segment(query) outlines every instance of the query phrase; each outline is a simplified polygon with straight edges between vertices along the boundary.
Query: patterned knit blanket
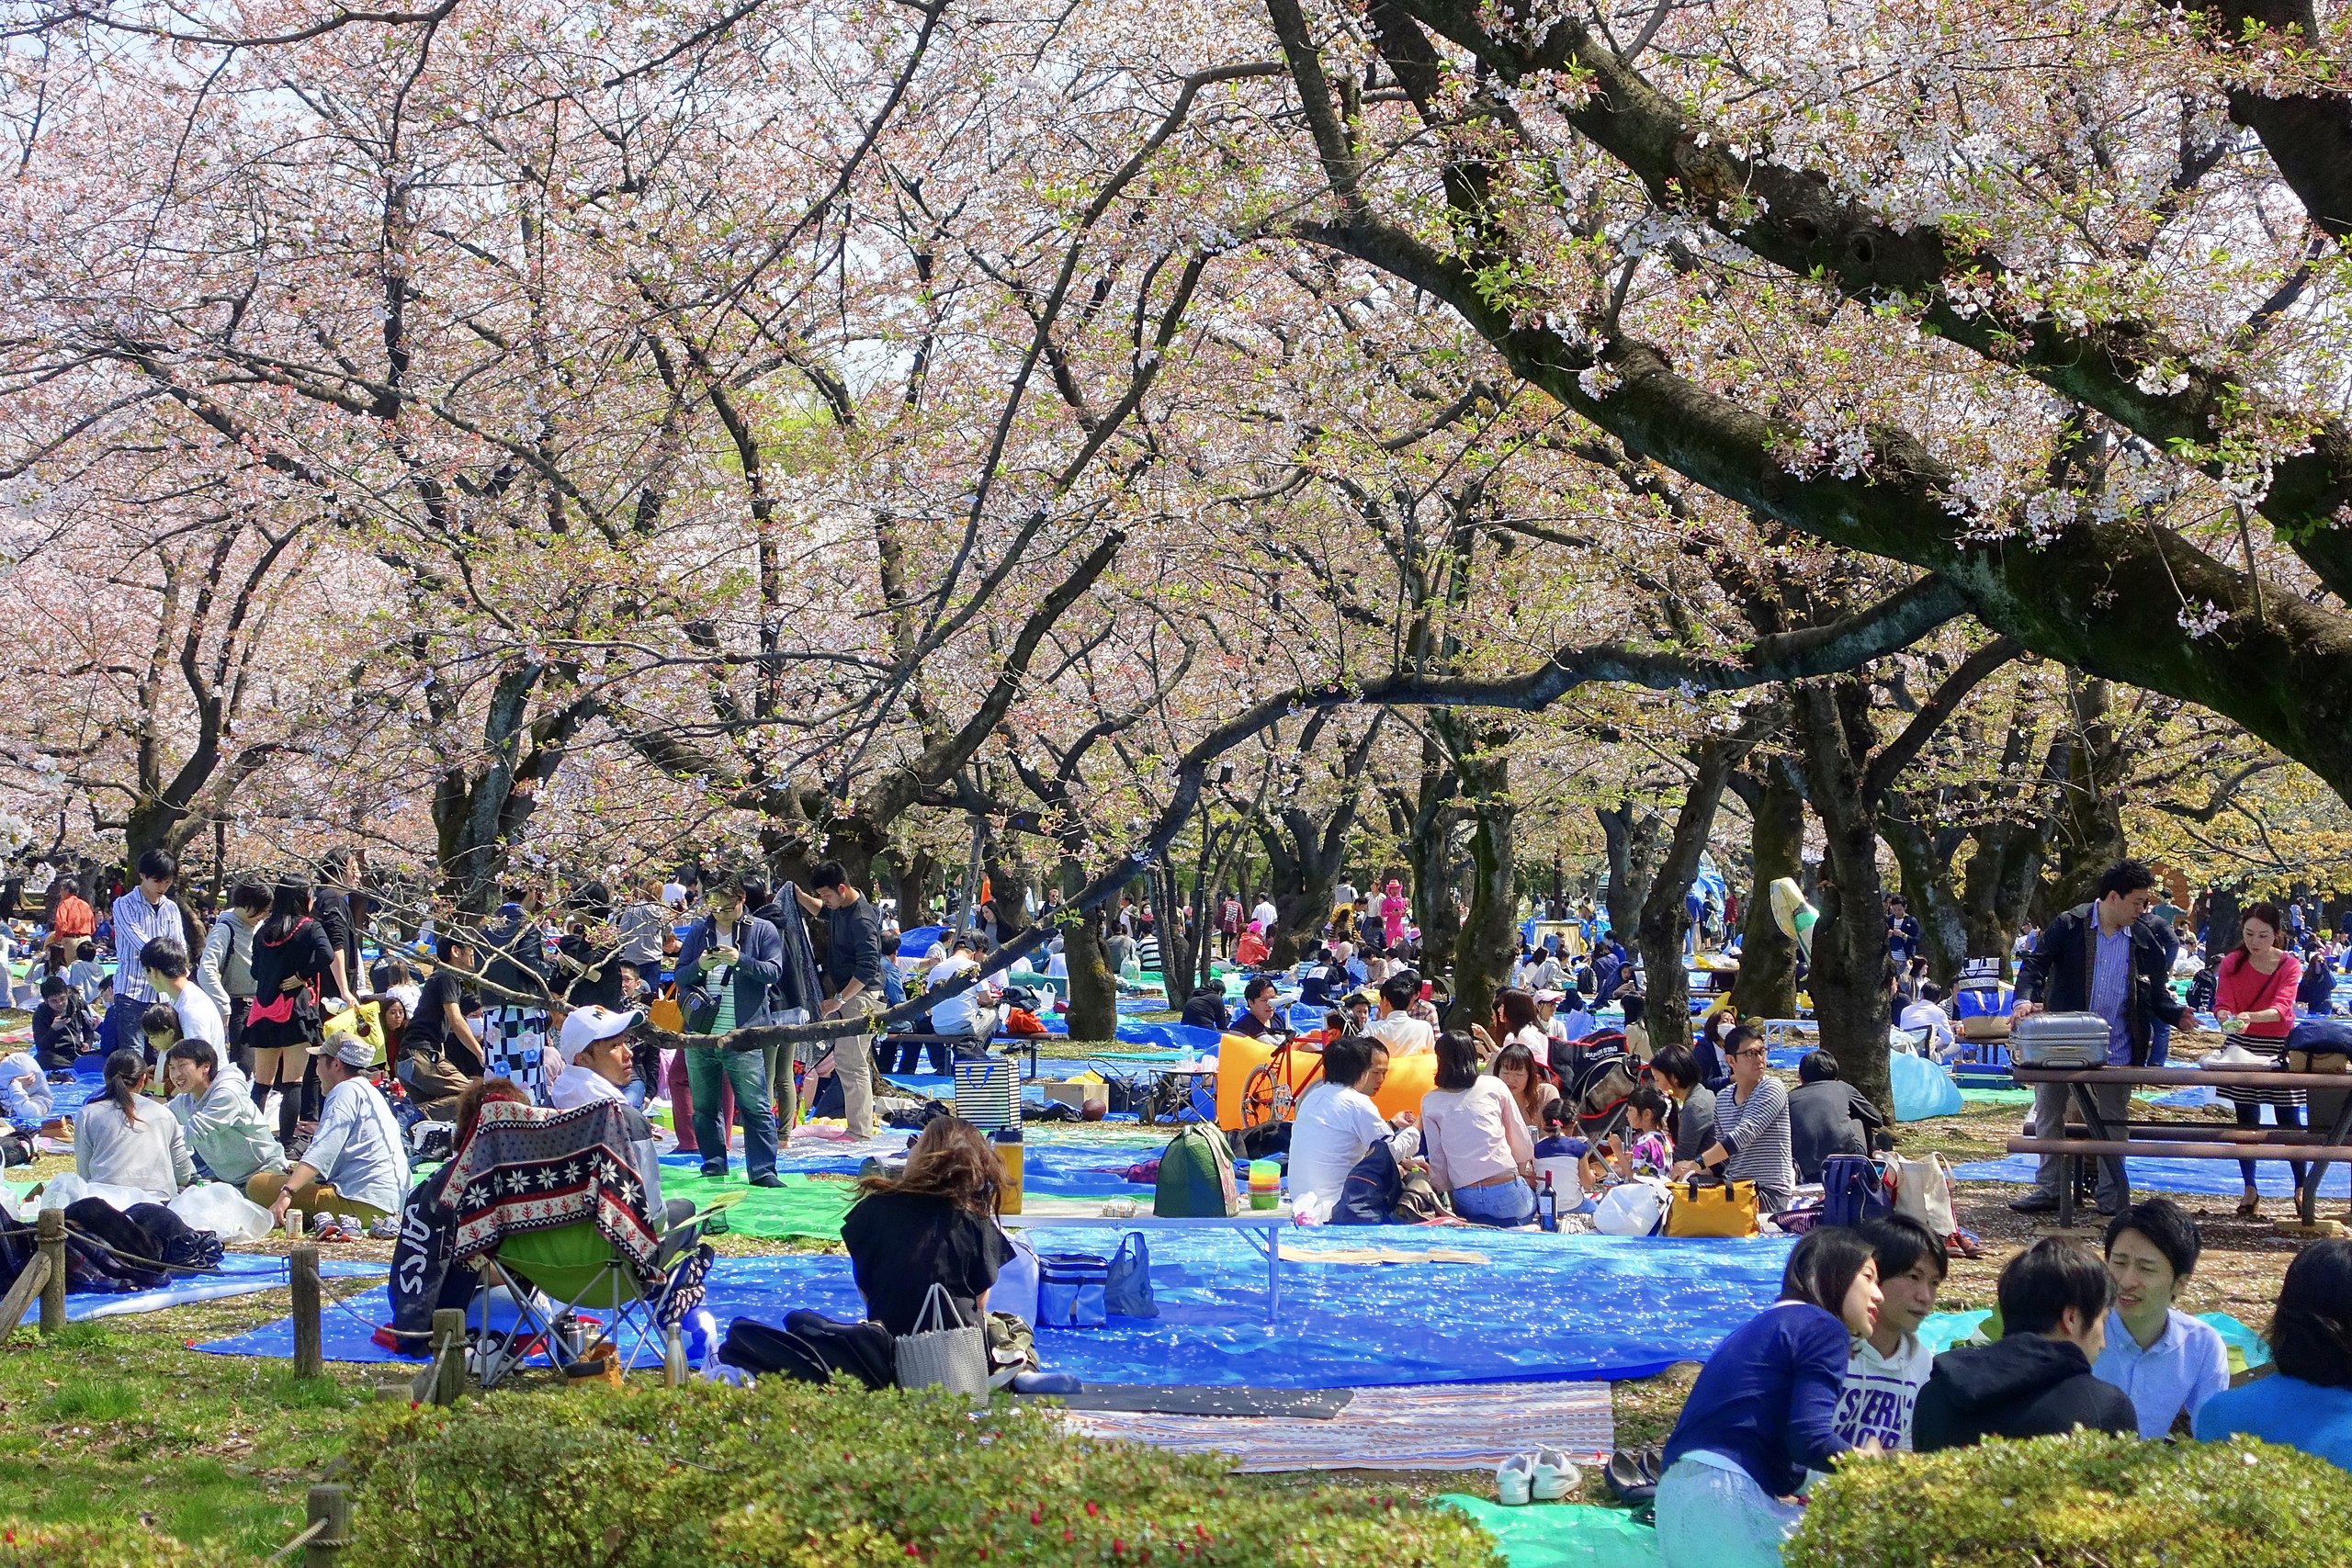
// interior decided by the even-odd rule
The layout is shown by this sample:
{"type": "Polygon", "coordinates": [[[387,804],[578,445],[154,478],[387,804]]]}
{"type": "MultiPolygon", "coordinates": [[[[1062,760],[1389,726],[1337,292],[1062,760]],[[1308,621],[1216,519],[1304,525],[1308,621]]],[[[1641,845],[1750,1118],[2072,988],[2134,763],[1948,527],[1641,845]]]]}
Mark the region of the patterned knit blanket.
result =
{"type": "Polygon", "coordinates": [[[619,1103],[602,1100],[560,1112],[503,1101],[484,1105],[476,1134],[454,1163],[447,1187],[458,1217],[454,1258],[459,1265],[490,1253],[509,1235],[553,1229],[588,1219],[642,1275],[651,1269],[658,1245],[643,1183],[630,1161],[628,1121],[619,1103]]]}

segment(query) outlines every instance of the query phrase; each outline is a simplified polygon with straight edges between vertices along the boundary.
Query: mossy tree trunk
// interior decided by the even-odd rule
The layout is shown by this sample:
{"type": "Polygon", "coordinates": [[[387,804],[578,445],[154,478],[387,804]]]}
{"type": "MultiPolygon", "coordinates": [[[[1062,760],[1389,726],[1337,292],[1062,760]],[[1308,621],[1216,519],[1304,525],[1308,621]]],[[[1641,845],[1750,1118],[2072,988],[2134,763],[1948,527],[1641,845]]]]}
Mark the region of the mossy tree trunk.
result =
{"type": "Polygon", "coordinates": [[[1770,884],[1784,877],[1802,881],[1804,827],[1803,796],[1785,761],[1774,758],[1732,775],[1731,785],[1750,812],[1751,885],[1742,924],[1740,973],[1734,990],[1734,1008],[1742,1017],[1791,1018],[1796,1008],[1796,946],[1773,918],[1770,884]]]}

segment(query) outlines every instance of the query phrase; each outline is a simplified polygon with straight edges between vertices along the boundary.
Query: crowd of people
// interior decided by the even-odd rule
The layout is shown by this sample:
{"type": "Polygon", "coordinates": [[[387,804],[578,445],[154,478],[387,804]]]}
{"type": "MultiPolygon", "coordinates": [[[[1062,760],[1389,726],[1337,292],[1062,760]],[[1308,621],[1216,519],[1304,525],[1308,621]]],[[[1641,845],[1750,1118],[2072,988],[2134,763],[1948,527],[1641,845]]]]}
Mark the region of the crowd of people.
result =
{"type": "Polygon", "coordinates": [[[2109,1220],[2098,1253],[2068,1237],[2046,1236],[2010,1259],[1998,1276],[1996,1310],[1978,1338],[1935,1355],[1918,1338],[1949,1269],[1944,1241],[1902,1215],[1808,1232],[1790,1255],[1778,1303],[1726,1337],[1703,1366],[1666,1447],[1655,1506],[1665,1568],[1769,1568],[1799,1520],[1812,1483],[1850,1452],[1931,1452],[1996,1439],[2057,1435],[2083,1428],[2151,1440],[2219,1440],[2239,1433],[2304,1450],[2352,1470],[2352,1241],[2323,1240],[2305,1247],[2287,1269],[2267,1336],[2276,1371],[2233,1388],[2226,1346],[2217,1329],[2175,1304],[2200,1256],[2196,1223],[2169,1199],[2132,1203],[2109,1220]]]}

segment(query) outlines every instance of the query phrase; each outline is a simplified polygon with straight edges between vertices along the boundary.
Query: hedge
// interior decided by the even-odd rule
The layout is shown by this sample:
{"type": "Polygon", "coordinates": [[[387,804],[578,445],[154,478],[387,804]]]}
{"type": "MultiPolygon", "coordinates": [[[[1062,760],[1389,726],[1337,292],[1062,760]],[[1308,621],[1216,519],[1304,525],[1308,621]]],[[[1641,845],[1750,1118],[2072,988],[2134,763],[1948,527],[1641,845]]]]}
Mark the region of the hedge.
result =
{"type": "Polygon", "coordinates": [[[14,1518],[0,1518],[0,1568],[221,1568],[224,1559],[211,1550],[196,1548],[137,1524],[115,1522],[96,1523],[35,1524],[14,1518]]]}
{"type": "Polygon", "coordinates": [[[2244,1438],[2222,1444],[2168,1444],[2078,1431],[2071,1436],[1985,1445],[1933,1454],[1849,1460],[1818,1487],[1784,1553],[1785,1568],[2047,1568],[2059,1563],[2116,1568],[2335,1568],[2352,1561],[2352,1474],[2311,1455],[2244,1438]]]}
{"type": "Polygon", "coordinates": [[[1500,1568],[1490,1540],[1462,1515],[1416,1506],[1402,1496],[1330,1490],[1280,1494],[1232,1483],[1220,1461],[1071,1437],[1049,1411],[1001,1403],[983,1416],[936,1395],[800,1384],[777,1378],[751,1388],[572,1389],[553,1397],[368,1412],[349,1449],[355,1520],[349,1568],[541,1568],[555,1562],[612,1568],[908,1568],[909,1562],[1228,1564],[1257,1568],[1500,1568]]]}

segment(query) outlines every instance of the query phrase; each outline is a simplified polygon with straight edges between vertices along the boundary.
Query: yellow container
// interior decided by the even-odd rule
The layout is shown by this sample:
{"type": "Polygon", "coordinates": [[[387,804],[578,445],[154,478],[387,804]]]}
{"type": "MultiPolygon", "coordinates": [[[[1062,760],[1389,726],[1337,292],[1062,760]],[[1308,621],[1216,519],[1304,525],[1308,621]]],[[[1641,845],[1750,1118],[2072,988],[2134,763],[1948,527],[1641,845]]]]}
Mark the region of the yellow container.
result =
{"type": "Polygon", "coordinates": [[[993,1145],[1003,1170],[1003,1183],[1001,1192],[1000,1209],[1002,1213],[1016,1214],[1023,1213],[1023,1151],[1019,1132],[1008,1130],[995,1134],[993,1145]]]}

